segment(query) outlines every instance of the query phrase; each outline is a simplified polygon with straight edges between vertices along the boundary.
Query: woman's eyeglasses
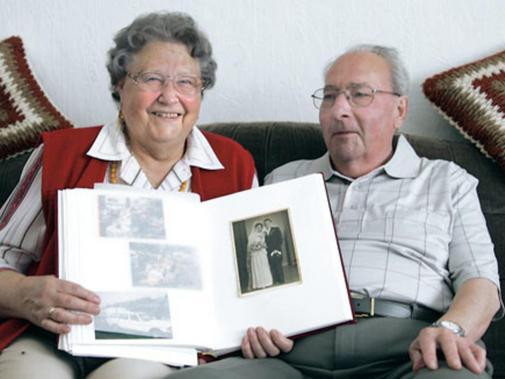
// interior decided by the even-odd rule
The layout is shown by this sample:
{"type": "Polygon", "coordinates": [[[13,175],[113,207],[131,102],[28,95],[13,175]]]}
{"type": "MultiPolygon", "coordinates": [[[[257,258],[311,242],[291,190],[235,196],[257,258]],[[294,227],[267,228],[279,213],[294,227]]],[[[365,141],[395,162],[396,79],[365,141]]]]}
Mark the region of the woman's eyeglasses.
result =
{"type": "Polygon", "coordinates": [[[165,76],[159,73],[151,72],[141,72],[134,75],[130,73],[127,74],[136,84],[140,89],[150,92],[160,92],[164,90],[167,85],[171,82],[178,93],[185,96],[194,96],[203,91],[202,80],[196,76],[188,75],[176,75],[175,77],[165,76]]]}

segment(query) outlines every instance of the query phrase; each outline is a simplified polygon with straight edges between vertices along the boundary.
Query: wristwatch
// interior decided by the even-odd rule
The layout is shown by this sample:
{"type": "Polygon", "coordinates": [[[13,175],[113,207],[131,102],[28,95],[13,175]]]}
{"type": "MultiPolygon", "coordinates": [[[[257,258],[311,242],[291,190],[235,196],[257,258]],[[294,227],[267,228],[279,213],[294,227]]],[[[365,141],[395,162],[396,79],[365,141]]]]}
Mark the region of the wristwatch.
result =
{"type": "Polygon", "coordinates": [[[455,334],[461,337],[463,337],[466,335],[465,331],[460,325],[455,322],[448,320],[438,320],[431,324],[432,327],[441,327],[449,330],[455,334]]]}

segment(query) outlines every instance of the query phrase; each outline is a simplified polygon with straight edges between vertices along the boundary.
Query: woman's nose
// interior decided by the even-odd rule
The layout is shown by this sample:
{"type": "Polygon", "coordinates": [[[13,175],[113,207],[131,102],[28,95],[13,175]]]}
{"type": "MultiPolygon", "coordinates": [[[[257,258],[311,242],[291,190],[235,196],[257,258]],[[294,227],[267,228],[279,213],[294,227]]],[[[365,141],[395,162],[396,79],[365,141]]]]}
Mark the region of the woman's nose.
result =
{"type": "Polygon", "coordinates": [[[179,94],[176,89],[173,81],[171,80],[167,80],[161,91],[160,95],[159,100],[164,101],[168,103],[172,103],[180,101],[179,100],[179,94]]]}

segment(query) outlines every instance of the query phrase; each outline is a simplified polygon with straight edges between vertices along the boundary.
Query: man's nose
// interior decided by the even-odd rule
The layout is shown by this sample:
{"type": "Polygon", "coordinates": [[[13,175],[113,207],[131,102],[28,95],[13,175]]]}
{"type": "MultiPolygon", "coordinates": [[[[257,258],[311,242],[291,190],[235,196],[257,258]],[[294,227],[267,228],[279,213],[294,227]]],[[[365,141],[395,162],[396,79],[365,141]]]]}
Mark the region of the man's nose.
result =
{"type": "Polygon", "coordinates": [[[350,114],[351,110],[350,98],[348,93],[344,91],[340,92],[335,98],[334,104],[332,105],[331,110],[331,111],[337,118],[344,117],[348,116],[350,114]]]}

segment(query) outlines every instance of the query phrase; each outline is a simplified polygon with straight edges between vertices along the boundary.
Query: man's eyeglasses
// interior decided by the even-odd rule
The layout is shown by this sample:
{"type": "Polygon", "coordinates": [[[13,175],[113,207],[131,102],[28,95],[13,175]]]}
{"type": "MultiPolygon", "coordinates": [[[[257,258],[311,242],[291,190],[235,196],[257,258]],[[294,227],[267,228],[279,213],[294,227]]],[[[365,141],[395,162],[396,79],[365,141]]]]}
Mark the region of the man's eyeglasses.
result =
{"type": "Polygon", "coordinates": [[[376,89],[364,84],[350,86],[345,89],[339,89],[332,87],[327,87],[316,90],[311,96],[313,100],[314,106],[318,109],[325,109],[333,107],[337,97],[343,93],[349,103],[353,107],[365,107],[371,104],[376,94],[387,94],[400,97],[401,95],[396,92],[387,91],[376,89]]]}
{"type": "Polygon", "coordinates": [[[172,82],[176,91],[180,94],[186,96],[195,96],[204,89],[201,79],[195,76],[189,75],[176,75],[175,77],[165,76],[159,73],[151,72],[141,72],[132,76],[131,72],[127,74],[135,83],[142,90],[150,92],[160,92],[167,86],[169,82],[172,82]]]}

